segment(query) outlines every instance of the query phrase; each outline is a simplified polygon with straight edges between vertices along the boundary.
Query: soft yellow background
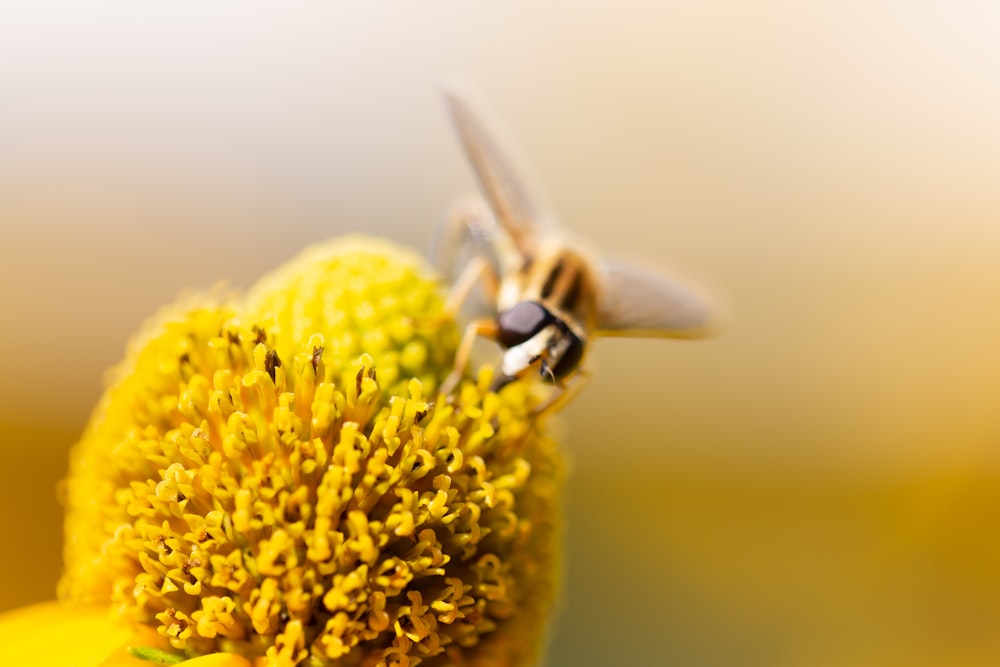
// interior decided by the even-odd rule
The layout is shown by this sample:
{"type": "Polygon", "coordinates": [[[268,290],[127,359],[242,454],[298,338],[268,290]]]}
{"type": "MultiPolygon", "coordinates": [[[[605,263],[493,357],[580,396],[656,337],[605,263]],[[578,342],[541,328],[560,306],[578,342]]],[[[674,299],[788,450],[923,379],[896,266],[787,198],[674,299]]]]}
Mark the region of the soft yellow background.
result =
{"type": "Polygon", "coordinates": [[[568,497],[567,590],[551,653],[551,665],[846,666],[1000,665],[1000,8],[989,2],[700,2],[370,4],[347,11],[315,2],[298,6],[178,3],[8,3],[0,9],[0,434],[2,527],[0,609],[50,597],[59,568],[59,517],[54,491],[67,451],[99,394],[102,371],[120,358],[127,337],[145,317],[186,289],[224,281],[241,288],[312,240],[362,230],[422,248],[452,198],[474,186],[435,91],[439,81],[455,76],[483,91],[531,156],[567,226],[609,249],[634,250],[699,277],[725,298],[730,322],[726,335],[705,343],[603,340],[592,349],[593,382],[565,414],[566,442],[575,466],[568,497]]]}

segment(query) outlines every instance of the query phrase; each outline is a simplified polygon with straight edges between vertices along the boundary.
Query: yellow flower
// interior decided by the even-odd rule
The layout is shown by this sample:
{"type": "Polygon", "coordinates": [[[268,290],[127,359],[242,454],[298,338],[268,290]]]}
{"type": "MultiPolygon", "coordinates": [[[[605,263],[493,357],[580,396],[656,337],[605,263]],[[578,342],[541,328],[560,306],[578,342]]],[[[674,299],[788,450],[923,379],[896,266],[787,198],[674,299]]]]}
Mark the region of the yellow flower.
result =
{"type": "Polygon", "coordinates": [[[490,369],[463,383],[451,397],[434,393],[450,369],[459,333],[443,312],[440,289],[417,257],[383,242],[353,237],[314,248],[273,273],[240,299],[193,300],[162,313],[133,344],[74,451],[66,486],[65,571],[58,591],[63,601],[76,607],[44,606],[0,620],[0,637],[22,641],[22,665],[145,665],[184,660],[193,667],[227,666],[531,665],[537,657],[554,594],[560,464],[556,446],[532,416],[536,401],[530,383],[513,383],[499,395],[489,392],[490,369]],[[47,656],[45,636],[85,627],[57,658],[47,656]]]}

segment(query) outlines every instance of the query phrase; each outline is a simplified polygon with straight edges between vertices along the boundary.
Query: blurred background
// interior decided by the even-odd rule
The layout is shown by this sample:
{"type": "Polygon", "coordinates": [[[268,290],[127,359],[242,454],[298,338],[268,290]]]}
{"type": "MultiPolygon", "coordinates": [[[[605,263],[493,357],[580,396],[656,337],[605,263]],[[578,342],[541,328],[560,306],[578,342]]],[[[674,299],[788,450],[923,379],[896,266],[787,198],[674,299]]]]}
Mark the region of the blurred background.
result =
{"type": "Polygon", "coordinates": [[[60,560],[60,518],[54,490],[109,368],[141,321],[186,290],[224,282],[240,289],[311,242],[358,230],[422,249],[454,197],[475,188],[436,92],[442,79],[459,78],[482,92],[531,158],[565,224],[606,249],[632,250],[693,276],[722,296],[730,320],[725,334],[707,342],[603,340],[591,352],[592,382],[565,414],[562,427],[573,470],[568,489],[567,585],[550,655],[550,665],[670,664],[700,666],[997,665],[1000,659],[1000,7],[986,1],[716,2],[527,3],[302,4],[6,3],[0,7],[0,321],[0,454],[3,460],[0,610],[52,597],[60,560]]]}

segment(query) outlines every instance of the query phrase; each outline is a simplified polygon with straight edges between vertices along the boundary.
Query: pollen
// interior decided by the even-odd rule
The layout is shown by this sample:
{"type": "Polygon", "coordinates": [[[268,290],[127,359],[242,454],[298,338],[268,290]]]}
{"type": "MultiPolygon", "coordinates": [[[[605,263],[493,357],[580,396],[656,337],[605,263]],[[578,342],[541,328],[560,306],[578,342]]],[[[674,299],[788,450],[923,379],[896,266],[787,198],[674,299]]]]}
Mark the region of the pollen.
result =
{"type": "Polygon", "coordinates": [[[498,394],[490,392],[490,369],[468,379],[448,397],[435,392],[450,370],[458,338],[457,325],[443,312],[441,288],[418,258],[384,241],[350,237],[313,248],[263,279],[243,297],[189,299],[159,314],[133,342],[73,452],[66,485],[65,571],[59,586],[63,600],[109,605],[127,624],[155,629],[164,650],[186,659],[226,652],[272,667],[494,665],[530,665],[536,659],[555,592],[561,465],[558,449],[534,414],[538,403],[530,383],[515,382],[498,394]]]}

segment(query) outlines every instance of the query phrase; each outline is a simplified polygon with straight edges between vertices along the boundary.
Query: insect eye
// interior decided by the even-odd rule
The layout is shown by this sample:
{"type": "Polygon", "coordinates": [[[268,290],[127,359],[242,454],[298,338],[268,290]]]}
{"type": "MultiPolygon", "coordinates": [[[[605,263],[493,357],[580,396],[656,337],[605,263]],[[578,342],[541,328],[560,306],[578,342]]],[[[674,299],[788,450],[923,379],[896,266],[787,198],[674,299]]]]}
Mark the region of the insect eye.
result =
{"type": "Polygon", "coordinates": [[[543,306],[536,302],[527,301],[519,303],[498,315],[497,320],[499,331],[499,342],[505,347],[511,347],[522,343],[534,336],[547,326],[555,322],[555,317],[543,306]]]}

